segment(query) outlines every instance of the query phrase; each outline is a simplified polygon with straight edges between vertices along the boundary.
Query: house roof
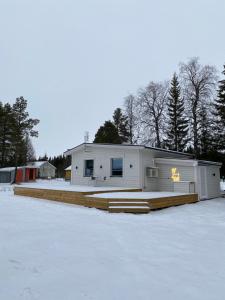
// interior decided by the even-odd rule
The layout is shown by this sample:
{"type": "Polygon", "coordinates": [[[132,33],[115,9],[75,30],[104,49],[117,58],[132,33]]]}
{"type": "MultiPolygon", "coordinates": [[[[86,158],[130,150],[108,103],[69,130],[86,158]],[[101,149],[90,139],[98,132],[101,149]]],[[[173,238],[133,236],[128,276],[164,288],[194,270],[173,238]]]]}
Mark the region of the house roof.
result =
{"type": "Polygon", "coordinates": [[[33,168],[37,168],[37,169],[41,167],[43,165],[47,163],[56,169],[56,167],[51,164],[47,161],[36,161],[32,162],[29,162],[27,166],[25,167],[33,168]]]}
{"type": "MultiPolygon", "coordinates": [[[[34,169],[38,169],[43,165],[46,163],[50,165],[51,166],[56,169],[56,167],[51,164],[47,161],[37,161],[33,162],[28,163],[28,165],[24,166],[18,166],[17,169],[23,169],[28,168],[32,169],[32,168],[34,169]]],[[[0,168],[0,172],[10,172],[15,170],[15,167],[7,167],[3,168],[0,168]]]]}
{"type": "MultiPolygon", "coordinates": [[[[0,168],[0,172],[11,172],[15,170],[15,167],[7,167],[3,168],[0,168]]],[[[22,169],[26,167],[23,166],[19,166],[21,167],[17,167],[17,169],[22,169]]]]}
{"type": "Polygon", "coordinates": [[[79,145],[65,151],[64,154],[65,155],[71,155],[72,153],[82,149],[89,146],[92,147],[99,147],[116,148],[135,149],[144,149],[167,153],[174,154],[177,156],[183,156],[188,158],[193,158],[193,155],[191,154],[175,151],[159,148],[142,145],[124,144],[120,144],[94,143],[83,143],[79,145]]]}
{"type": "Polygon", "coordinates": [[[66,168],[65,167],[65,171],[70,171],[71,169],[71,165],[66,168]]]}
{"type": "Polygon", "coordinates": [[[15,170],[15,167],[7,167],[3,168],[0,168],[0,172],[10,172],[15,170]]]}
{"type": "Polygon", "coordinates": [[[178,165],[200,166],[207,166],[209,165],[220,166],[223,164],[219,162],[209,161],[202,160],[186,159],[182,159],[166,158],[156,158],[155,161],[157,163],[169,164],[174,163],[178,165]]]}

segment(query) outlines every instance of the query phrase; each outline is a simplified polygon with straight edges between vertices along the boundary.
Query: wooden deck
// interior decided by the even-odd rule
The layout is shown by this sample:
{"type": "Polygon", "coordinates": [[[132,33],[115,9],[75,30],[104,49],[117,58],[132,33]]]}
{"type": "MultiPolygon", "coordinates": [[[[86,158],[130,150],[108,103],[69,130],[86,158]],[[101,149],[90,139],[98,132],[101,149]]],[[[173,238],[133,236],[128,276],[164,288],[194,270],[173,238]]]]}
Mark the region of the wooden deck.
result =
{"type": "MultiPolygon", "coordinates": [[[[87,197],[94,194],[106,193],[106,191],[97,191],[81,192],[71,191],[55,190],[35,188],[21,187],[14,187],[14,194],[17,195],[37,198],[50,200],[73,204],[80,205],[87,207],[92,207],[109,211],[110,212],[120,212],[143,213],[147,213],[152,210],[185,204],[194,203],[198,201],[198,194],[186,194],[177,196],[163,197],[151,199],[145,199],[109,198],[87,197]]],[[[117,190],[108,190],[107,193],[120,192],[133,192],[142,191],[139,189],[135,189],[123,190],[119,189],[117,190]]]]}

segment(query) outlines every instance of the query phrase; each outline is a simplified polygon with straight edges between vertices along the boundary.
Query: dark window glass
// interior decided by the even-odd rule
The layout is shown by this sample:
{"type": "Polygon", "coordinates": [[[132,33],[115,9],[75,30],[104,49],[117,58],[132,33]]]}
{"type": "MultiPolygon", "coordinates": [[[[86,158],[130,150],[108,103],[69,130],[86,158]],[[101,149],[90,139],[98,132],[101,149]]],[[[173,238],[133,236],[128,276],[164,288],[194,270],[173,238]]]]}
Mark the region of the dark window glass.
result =
{"type": "Polygon", "coordinates": [[[88,177],[93,176],[94,166],[94,160],[85,160],[85,169],[84,176],[88,177]]]}
{"type": "Polygon", "coordinates": [[[122,176],[123,174],[123,159],[121,158],[115,158],[111,159],[111,175],[114,176],[122,176]]]}

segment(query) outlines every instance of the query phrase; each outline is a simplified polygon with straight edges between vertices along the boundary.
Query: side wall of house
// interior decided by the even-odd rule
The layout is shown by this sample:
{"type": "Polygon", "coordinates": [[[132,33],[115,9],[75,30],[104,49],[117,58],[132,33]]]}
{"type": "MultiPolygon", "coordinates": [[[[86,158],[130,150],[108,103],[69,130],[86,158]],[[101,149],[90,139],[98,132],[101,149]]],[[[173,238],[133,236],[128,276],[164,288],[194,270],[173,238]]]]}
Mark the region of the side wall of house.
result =
{"type": "Polygon", "coordinates": [[[146,176],[146,168],[149,167],[155,167],[154,158],[153,152],[149,150],[142,150],[141,153],[141,169],[140,174],[141,172],[142,187],[144,191],[158,191],[159,189],[158,182],[158,178],[150,178],[146,176]]]}
{"type": "Polygon", "coordinates": [[[195,186],[196,185],[195,174],[195,167],[193,166],[188,166],[176,165],[176,163],[166,164],[161,163],[157,163],[156,165],[159,169],[158,185],[159,191],[169,191],[173,192],[174,190],[174,184],[172,179],[171,178],[172,172],[172,168],[176,168],[176,170],[180,175],[180,181],[185,182],[195,182],[195,186]]]}
{"type": "Polygon", "coordinates": [[[221,195],[220,188],[220,168],[219,166],[215,166],[211,165],[213,166],[207,166],[206,168],[207,186],[207,190],[208,198],[213,198],[218,197],[221,195]]]}
{"type": "Polygon", "coordinates": [[[111,149],[89,147],[85,150],[76,151],[76,152],[72,154],[72,160],[71,181],[72,184],[85,185],[114,186],[127,187],[137,188],[141,188],[140,171],[140,155],[138,149],[117,149],[111,148],[111,149]],[[111,158],[123,158],[123,177],[111,177],[111,158]],[[92,181],[91,177],[84,177],[84,170],[85,160],[94,159],[94,172],[93,176],[97,179],[92,181]]]}
{"type": "Polygon", "coordinates": [[[49,164],[48,163],[44,163],[40,168],[39,170],[40,178],[50,178],[48,177],[54,178],[55,176],[55,168],[49,164]]]}

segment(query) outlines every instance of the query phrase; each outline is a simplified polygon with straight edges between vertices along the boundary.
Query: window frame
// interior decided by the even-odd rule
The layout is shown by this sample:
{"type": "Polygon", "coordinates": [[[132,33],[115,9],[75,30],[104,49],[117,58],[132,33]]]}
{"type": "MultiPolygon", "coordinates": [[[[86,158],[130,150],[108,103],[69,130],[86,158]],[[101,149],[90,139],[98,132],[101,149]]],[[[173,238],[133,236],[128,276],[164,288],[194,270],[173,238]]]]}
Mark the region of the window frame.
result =
{"type": "Polygon", "coordinates": [[[93,177],[94,175],[94,159],[84,159],[84,166],[83,177],[93,177]],[[86,170],[87,170],[86,163],[88,161],[93,161],[93,167],[92,174],[91,175],[87,175],[86,170]]]}
{"type": "Polygon", "coordinates": [[[119,178],[123,177],[124,172],[123,159],[122,157],[114,157],[116,158],[111,158],[110,161],[110,176],[113,177],[121,177],[119,178]],[[122,160],[122,174],[120,175],[113,175],[113,160],[122,160]]]}

